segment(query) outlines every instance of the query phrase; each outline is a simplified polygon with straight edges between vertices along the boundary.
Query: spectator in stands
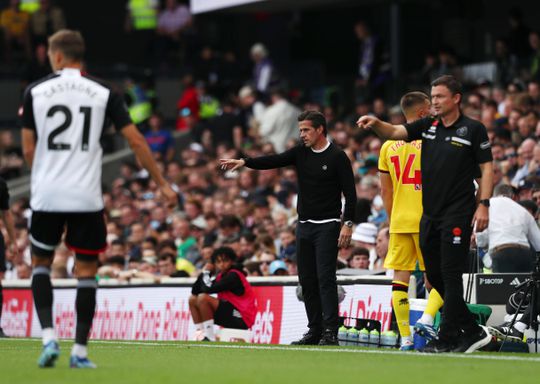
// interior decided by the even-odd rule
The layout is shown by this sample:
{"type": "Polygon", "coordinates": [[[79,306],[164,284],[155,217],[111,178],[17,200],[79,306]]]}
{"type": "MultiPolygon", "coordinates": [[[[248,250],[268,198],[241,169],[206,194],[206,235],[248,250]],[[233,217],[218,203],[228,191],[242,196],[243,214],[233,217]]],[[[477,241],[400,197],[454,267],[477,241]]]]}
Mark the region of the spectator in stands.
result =
{"type": "Polygon", "coordinates": [[[182,78],[183,87],[183,91],[180,98],[177,103],[177,110],[176,129],[182,131],[189,130],[199,121],[199,101],[197,91],[195,87],[193,76],[191,74],[187,74],[182,78]]]}
{"type": "Polygon", "coordinates": [[[192,235],[190,222],[186,219],[177,216],[173,220],[173,234],[175,238],[175,242],[177,249],[177,255],[178,259],[185,259],[191,262],[196,262],[200,258],[200,254],[197,247],[197,239],[192,235]]]}
{"type": "Polygon", "coordinates": [[[493,263],[492,271],[498,273],[504,273],[531,272],[535,258],[535,252],[531,249],[529,244],[533,244],[534,250],[540,250],[540,230],[537,225],[534,218],[528,211],[513,200],[514,196],[513,188],[509,185],[499,185],[494,192],[494,197],[490,199],[489,215],[490,219],[488,227],[485,231],[476,234],[478,247],[488,248],[493,263]]]}
{"type": "Polygon", "coordinates": [[[267,49],[262,43],[256,43],[251,48],[250,52],[251,58],[254,63],[253,74],[253,81],[255,89],[262,94],[266,94],[271,86],[275,85],[276,81],[276,76],[274,68],[267,49]]]}
{"type": "Polygon", "coordinates": [[[375,260],[377,259],[377,255],[375,249],[375,245],[378,231],[376,225],[369,223],[360,223],[355,229],[352,235],[352,244],[356,247],[360,247],[365,248],[369,250],[370,268],[371,270],[375,260]]]}
{"type": "Polygon", "coordinates": [[[531,138],[527,138],[521,144],[518,149],[518,162],[519,168],[516,173],[512,180],[512,185],[518,186],[519,182],[526,177],[529,173],[529,169],[530,163],[533,158],[533,151],[536,144],[535,140],[531,138]]]}
{"type": "Polygon", "coordinates": [[[254,128],[257,128],[261,124],[264,111],[266,108],[262,102],[258,100],[255,92],[252,87],[248,86],[244,86],[239,90],[238,94],[239,102],[241,109],[240,116],[241,122],[246,132],[254,128]]]}
{"type": "Polygon", "coordinates": [[[167,252],[159,255],[158,261],[158,268],[160,276],[165,277],[189,277],[188,273],[184,271],[176,271],[176,255],[173,253],[167,252]]]}
{"type": "Polygon", "coordinates": [[[11,63],[16,62],[23,62],[31,56],[31,51],[29,29],[29,14],[20,10],[19,9],[19,0],[10,0],[9,6],[2,11],[0,17],[0,24],[3,30],[5,58],[7,62],[11,63]]]}
{"type": "Polygon", "coordinates": [[[358,64],[358,69],[356,75],[356,101],[366,100],[379,94],[381,86],[385,79],[385,72],[383,64],[382,44],[378,37],[373,34],[370,28],[365,21],[358,21],[354,26],[354,32],[360,44],[358,64]]]}
{"type": "Polygon", "coordinates": [[[369,264],[370,253],[367,248],[360,247],[356,247],[352,249],[351,257],[349,260],[349,268],[358,269],[369,270],[369,264]]]}
{"type": "Polygon", "coordinates": [[[211,147],[215,148],[220,144],[224,144],[228,147],[241,148],[244,136],[244,132],[241,126],[241,124],[235,112],[235,106],[232,100],[226,99],[221,105],[221,112],[207,122],[204,127],[205,131],[208,135],[208,139],[211,143],[211,147]]]}
{"type": "Polygon", "coordinates": [[[207,264],[204,272],[200,274],[192,289],[192,294],[189,300],[190,311],[197,331],[196,338],[208,341],[215,341],[214,323],[227,328],[248,329],[253,325],[257,311],[255,294],[242,271],[235,267],[236,255],[232,249],[223,247],[215,250],[212,256],[212,264],[207,264]],[[218,272],[214,281],[210,280],[210,273],[218,272]],[[217,299],[209,295],[217,292],[217,299]]]}
{"type": "Polygon", "coordinates": [[[253,233],[249,232],[244,232],[240,237],[240,244],[239,261],[243,262],[244,261],[252,259],[254,257],[257,250],[256,237],[253,233]]]}
{"type": "Polygon", "coordinates": [[[269,274],[272,276],[285,276],[289,275],[287,267],[287,264],[282,260],[274,260],[269,266],[269,274]]]}
{"type": "Polygon", "coordinates": [[[54,5],[51,0],[40,0],[40,6],[38,10],[31,15],[30,24],[31,28],[30,28],[34,45],[46,43],[47,37],[66,27],[66,22],[63,10],[59,7],[54,5]]]}
{"type": "Polygon", "coordinates": [[[262,249],[256,255],[256,259],[260,264],[260,269],[263,277],[264,276],[268,276],[271,274],[269,268],[270,264],[275,260],[276,260],[276,255],[272,252],[268,250],[262,249]]]}
{"type": "Polygon", "coordinates": [[[537,31],[531,31],[529,35],[529,42],[531,50],[530,61],[530,73],[531,79],[536,80],[536,81],[540,80],[540,33],[537,31]]]}
{"type": "Polygon", "coordinates": [[[157,38],[155,42],[156,48],[156,58],[158,63],[163,64],[163,61],[170,62],[170,54],[177,54],[183,42],[182,37],[183,32],[187,30],[192,24],[192,19],[189,7],[184,4],[179,4],[177,0],[166,0],[164,9],[158,14],[157,29],[157,38]]]}
{"type": "Polygon", "coordinates": [[[150,129],[144,136],[152,152],[158,160],[162,160],[169,163],[174,158],[175,150],[174,139],[172,136],[170,131],[162,128],[162,117],[160,113],[155,112],[149,117],[148,124],[150,129]]]}
{"type": "Polygon", "coordinates": [[[137,53],[135,61],[138,63],[144,63],[148,56],[148,52],[152,52],[153,48],[153,43],[158,22],[157,18],[159,6],[159,0],[126,0],[126,16],[124,25],[125,31],[130,35],[132,48],[137,53]]]}
{"type": "Polygon", "coordinates": [[[258,134],[263,141],[270,142],[278,153],[283,152],[286,144],[289,139],[298,137],[298,124],[297,120],[300,110],[286,99],[283,90],[278,88],[271,88],[270,93],[271,104],[264,112],[258,134]]]}
{"type": "Polygon", "coordinates": [[[388,252],[389,238],[389,228],[386,226],[378,230],[376,242],[375,250],[376,248],[377,259],[373,263],[371,269],[377,270],[384,269],[384,261],[388,252]]]}

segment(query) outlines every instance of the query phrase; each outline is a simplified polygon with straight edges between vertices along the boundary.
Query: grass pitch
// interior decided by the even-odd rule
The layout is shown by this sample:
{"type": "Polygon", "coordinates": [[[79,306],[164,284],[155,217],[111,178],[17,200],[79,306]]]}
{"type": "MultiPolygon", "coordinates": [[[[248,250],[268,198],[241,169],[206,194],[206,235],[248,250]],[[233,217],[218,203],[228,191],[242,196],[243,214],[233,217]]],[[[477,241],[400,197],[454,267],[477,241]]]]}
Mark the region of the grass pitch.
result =
{"type": "Polygon", "coordinates": [[[422,383],[451,384],[540,383],[540,355],[490,353],[431,355],[384,350],[374,350],[349,347],[341,348],[269,346],[256,345],[172,342],[152,342],[92,341],[90,347],[90,357],[99,367],[95,370],[75,370],[67,367],[72,342],[61,342],[62,352],[55,368],[39,369],[36,362],[41,350],[41,341],[33,339],[0,339],[0,383],[79,384],[123,384],[211,383],[215,384],[264,383],[277,384],[292,383],[297,384],[310,383],[338,384],[345,383],[422,383]]]}

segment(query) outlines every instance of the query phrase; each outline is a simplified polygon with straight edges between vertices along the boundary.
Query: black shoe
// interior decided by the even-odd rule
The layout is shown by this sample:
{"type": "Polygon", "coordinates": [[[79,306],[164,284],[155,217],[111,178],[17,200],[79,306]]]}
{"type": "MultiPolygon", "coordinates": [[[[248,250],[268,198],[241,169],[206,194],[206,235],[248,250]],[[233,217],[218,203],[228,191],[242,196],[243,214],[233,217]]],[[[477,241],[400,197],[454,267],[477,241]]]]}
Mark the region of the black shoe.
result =
{"type": "Polygon", "coordinates": [[[301,339],[292,342],[291,345],[319,345],[319,343],[321,339],[321,333],[313,330],[309,330],[309,331],[305,333],[301,339]]]}
{"type": "Polygon", "coordinates": [[[5,334],[2,328],[0,328],[0,338],[9,338],[9,336],[5,334]]]}
{"type": "Polygon", "coordinates": [[[451,352],[455,346],[449,340],[440,337],[435,339],[430,340],[424,347],[419,350],[419,352],[426,353],[444,353],[451,352]]]}
{"type": "Polygon", "coordinates": [[[459,337],[458,342],[452,352],[458,352],[471,353],[484,347],[488,345],[492,341],[493,337],[484,326],[479,326],[478,330],[473,333],[464,333],[459,337]]]}
{"type": "Polygon", "coordinates": [[[329,329],[324,331],[320,340],[318,344],[320,346],[338,346],[339,344],[338,338],[337,336],[337,332],[329,329]]]}
{"type": "Polygon", "coordinates": [[[518,330],[514,327],[510,327],[505,325],[501,325],[499,326],[491,326],[487,327],[490,334],[494,336],[498,339],[504,340],[505,339],[509,341],[523,341],[523,333],[518,330]]]}

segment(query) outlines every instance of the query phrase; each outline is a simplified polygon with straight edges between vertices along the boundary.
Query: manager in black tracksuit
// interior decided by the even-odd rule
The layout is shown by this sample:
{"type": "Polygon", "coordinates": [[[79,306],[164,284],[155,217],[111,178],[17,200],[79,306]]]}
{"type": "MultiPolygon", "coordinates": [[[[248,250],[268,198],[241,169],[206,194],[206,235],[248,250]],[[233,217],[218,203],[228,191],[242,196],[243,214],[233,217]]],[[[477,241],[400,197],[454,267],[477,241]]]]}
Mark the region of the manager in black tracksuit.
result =
{"type": "Polygon", "coordinates": [[[299,280],[302,287],[309,331],[300,339],[292,344],[337,345],[338,310],[337,286],[335,273],[338,247],[349,246],[351,237],[356,196],[353,173],[349,159],[343,151],[327,140],[326,119],[321,113],[314,111],[304,111],[298,116],[300,137],[303,143],[280,154],[246,159],[221,159],[222,168],[234,170],[244,166],[254,169],[269,169],[295,165],[298,175],[298,206],[299,222],[297,228],[297,249],[299,280]],[[345,197],[345,207],[342,221],[341,216],[341,200],[342,192],[345,197]]]}
{"type": "Polygon", "coordinates": [[[489,201],[493,187],[493,172],[491,148],[486,129],[482,123],[464,116],[460,108],[462,94],[461,85],[453,76],[444,75],[432,82],[431,101],[436,117],[429,117],[404,125],[392,125],[372,116],[362,116],[357,122],[360,127],[371,128],[381,137],[396,140],[422,140],[421,160],[423,200],[423,214],[420,224],[420,242],[429,281],[444,298],[443,316],[438,337],[432,340],[423,348],[424,352],[438,353],[447,352],[460,352],[471,353],[489,344],[491,336],[485,327],[479,327],[464,301],[462,276],[465,270],[473,226],[479,232],[487,228],[489,220],[489,201]],[[474,179],[478,178],[478,168],[481,172],[478,205],[475,199],[474,179]]]}

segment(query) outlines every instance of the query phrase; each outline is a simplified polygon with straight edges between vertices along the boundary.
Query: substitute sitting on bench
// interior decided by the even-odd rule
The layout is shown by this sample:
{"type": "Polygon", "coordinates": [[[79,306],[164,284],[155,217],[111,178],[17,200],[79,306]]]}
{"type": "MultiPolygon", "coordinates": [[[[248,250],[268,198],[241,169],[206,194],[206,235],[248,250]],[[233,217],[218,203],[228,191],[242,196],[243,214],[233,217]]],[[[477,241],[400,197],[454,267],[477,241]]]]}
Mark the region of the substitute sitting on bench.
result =
{"type": "Polygon", "coordinates": [[[189,300],[190,311],[196,328],[196,340],[215,341],[214,328],[214,323],[226,328],[249,329],[254,323],[257,311],[255,295],[252,288],[246,279],[242,271],[233,265],[237,257],[234,251],[228,247],[222,247],[215,250],[211,257],[211,262],[205,266],[203,271],[192,287],[192,294],[189,300]],[[219,272],[215,278],[211,277],[216,268],[219,272]],[[209,295],[217,292],[217,299],[209,295]]]}

